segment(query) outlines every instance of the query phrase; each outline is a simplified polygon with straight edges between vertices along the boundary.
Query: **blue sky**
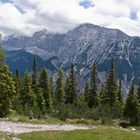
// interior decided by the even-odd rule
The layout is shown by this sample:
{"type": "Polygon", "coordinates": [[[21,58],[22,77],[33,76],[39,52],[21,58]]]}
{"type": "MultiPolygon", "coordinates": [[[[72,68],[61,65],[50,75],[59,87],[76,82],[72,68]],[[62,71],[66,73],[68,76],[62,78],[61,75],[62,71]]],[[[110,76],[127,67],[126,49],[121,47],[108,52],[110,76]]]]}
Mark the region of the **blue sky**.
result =
{"type": "Polygon", "coordinates": [[[0,0],[2,3],[11,2],[11,0],[0,0]]]}
{"type": "Polygon", "coordinates": [[[137,20],[138,19],[137,12],[138,11],[132,10],[130,16],[131,19],[133,20],[137,20]]]}
{"type": "Polygon", "coordinates": [[[132,36],[140,36],[140,0],[0,0],[0,32],[5,35],[16,33],[18,34],[31,35],[36,31],[40,30],[44,28],[48,29],[49,31],[54,32],[64,33],[83,23],[90,23],[110,28],[116,28],[121,30],[132,36]]]}
{"type": "Polygon", "coordinates": [[[91,8],[89,7],[94,7],[94,3],[93,5],[92,1],[88,0],[82,0],[84,1],[80,1],[79,4],[80,5],[84,7],[86,9],[91,8]]]}

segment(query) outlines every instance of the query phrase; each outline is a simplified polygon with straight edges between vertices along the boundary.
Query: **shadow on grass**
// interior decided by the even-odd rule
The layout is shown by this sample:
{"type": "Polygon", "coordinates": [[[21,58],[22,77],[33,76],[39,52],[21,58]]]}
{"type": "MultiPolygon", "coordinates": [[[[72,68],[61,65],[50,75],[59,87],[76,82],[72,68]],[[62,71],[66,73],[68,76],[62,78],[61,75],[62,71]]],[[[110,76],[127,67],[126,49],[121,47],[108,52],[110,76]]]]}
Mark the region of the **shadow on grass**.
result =
{"type": "Polygon", "coordinates": [[[118,124],[120,125],[118,126],[124,127],[122,128],[127,128],[131,126],[131,127],[134,126],[132,127],[136,127],[140,126],[140,124],[133,124],[126,122],[122,122],[118,124]]]}
{"type": "Polygon", "coordinates": [[[120,125],[120,126],[124,128],[126,128],[133,125],[129,124],[131,123],[122,122],[118,124],[120,125]]]}

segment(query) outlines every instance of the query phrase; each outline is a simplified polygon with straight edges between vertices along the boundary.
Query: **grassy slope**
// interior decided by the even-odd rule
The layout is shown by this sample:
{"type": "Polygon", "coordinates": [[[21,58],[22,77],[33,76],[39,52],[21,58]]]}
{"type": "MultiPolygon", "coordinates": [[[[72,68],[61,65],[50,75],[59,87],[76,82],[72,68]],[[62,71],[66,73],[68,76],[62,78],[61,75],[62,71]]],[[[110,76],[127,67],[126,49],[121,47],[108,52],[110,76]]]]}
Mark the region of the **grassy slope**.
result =
{"type": "Polygon", "coordinates": [[[33,133],[23,134],[19,136],[22,140],[95,140],[93,139],[98,140],[138,140],[140,139],[140,135],[139,133],[135,133],[131,131],[126,131],[109,127],[97,127],[97,129],[91,130],[79,131],[61,132],[41,132],[33,133]]]}

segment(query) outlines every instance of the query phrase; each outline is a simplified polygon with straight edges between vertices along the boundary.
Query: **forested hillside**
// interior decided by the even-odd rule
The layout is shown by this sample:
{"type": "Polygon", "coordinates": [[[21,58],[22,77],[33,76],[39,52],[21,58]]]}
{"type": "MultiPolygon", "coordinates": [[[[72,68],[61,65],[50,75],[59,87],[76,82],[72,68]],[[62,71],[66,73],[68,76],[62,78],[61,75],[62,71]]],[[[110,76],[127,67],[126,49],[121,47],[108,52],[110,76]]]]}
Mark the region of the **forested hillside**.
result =
{"type": "MultiPolygon", "coordinates": [[[[130,124],[140,124],[140,86],[136,89],[134,84],[132,82],[129,92],[128,97],[125,99],[123,96],[121,80],[117,79],[115,68],[115,58],[112,59],[106,78],[103,82],[101,90],[99,89],[97,73],[98,69],[95,63],[93,64],[92,69],[89,75],[88,80],[85,79],[85,87],[83,91],[80,91],[77,86],[79,81],[75,72],[75,68],[73,64],[70,64],[68,74],[64,75],[63,69],[58,69],[57,74],[51,76],[45,67],[39,71],[37,62],[34,56],[32,64],[32,70],[28,72],[28,68],[24,73],[24,76],[20,76],[19,71],[21,69],[16,69],[15,73],[11,73],[9,70],[8,65],[4,64],[1,64],[0,75],[0,117],[5,117],[14,112],[21,115],[29,117],[30,119],[37,118],[44,118],[48,114],[59,119],[64,121],[68,118],[81,118],[98,120],[102,120],[102,123],[104,123],[108,120],[119,119],[130,121],[130,124]]],[[[3,52],[1,50],[1,63],[4,58],[3,52]]]]}

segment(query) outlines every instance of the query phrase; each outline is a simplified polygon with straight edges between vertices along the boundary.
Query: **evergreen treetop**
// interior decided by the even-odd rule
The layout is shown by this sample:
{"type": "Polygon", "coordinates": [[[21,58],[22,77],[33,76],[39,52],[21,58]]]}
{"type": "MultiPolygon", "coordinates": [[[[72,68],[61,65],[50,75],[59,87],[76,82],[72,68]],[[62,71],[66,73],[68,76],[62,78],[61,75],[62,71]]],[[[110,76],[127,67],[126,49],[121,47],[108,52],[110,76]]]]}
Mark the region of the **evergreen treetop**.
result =
{"type": "Polygon", "coordinates": [[[98,88],[97,73],[97,67],[95,63],[94,62],[91,72],[91,76],[90,80],[91,78],[90,85],[90,89],[89,100],[88,105],[90,108],[95,107],[97,107],[98,106],[100,101],[98,92],[98,88]]]}
{"type": "Polygon", "coordinates": [[[9,114],[11,109],[12,109],[15,97],[15,81],[14,83],[13,78],[9,70],[7,65],[5,63],[2,67],[0,74],[0,117],[4,117],[8,115],[9,114]]]}
{"type": "Polygon", "coordinates": [[[71,104],[75,103],[77,99],[77,79],[75,73],[74,66],[72,63],[70,67],[70,72],[68,78],[67,76],[66,85],[66,92],[65,90],[66,94],[66,103],[71,104]]]}
{"type": "Polygon", "coordinates": [[[57,74],[56,87],[56,98],[57,102],[62,103],[64,103],[65,99],[65,95],[64,84],[63,77],[64,73],[62,69],[59,69],[57,74]]]}
{"type": "Polygon", "coordinates": [[[117,96],[118,88],[116,75],[115,66],[115,62],[114,58],[112,58],[111,63],[110,71],[109,71],[106,82],[105,92],[106,96],[105,94],[105,100],[106,104],[107,104],[111,107],[112,107],[116,104],[117,100],[117,96]]]}
{"type": "Polygon", "coordinates": [[[46,109],[51,110],[52,108],[52,101],[50,89],[50,85],[49,81],[50,83],[49,79],[50,81],[48,73],[46,69],[47,68],[43,68],[40,75],[40,87],[42,88],[43,92],[44,100],[45,98],[46,109]]]}
{"type": "Polygon", "coordinates": [[[139,106],[137,97],[135,93],[135,90],[133,82],[130,88],[129,93],[127,98],[125,107],[124,112],[124,116],[130,119],[130,123],[132,124],[136,124],[140,123],[139,120],[140,122],[139,118],[140,120],[139,113],[139,106]]]}

